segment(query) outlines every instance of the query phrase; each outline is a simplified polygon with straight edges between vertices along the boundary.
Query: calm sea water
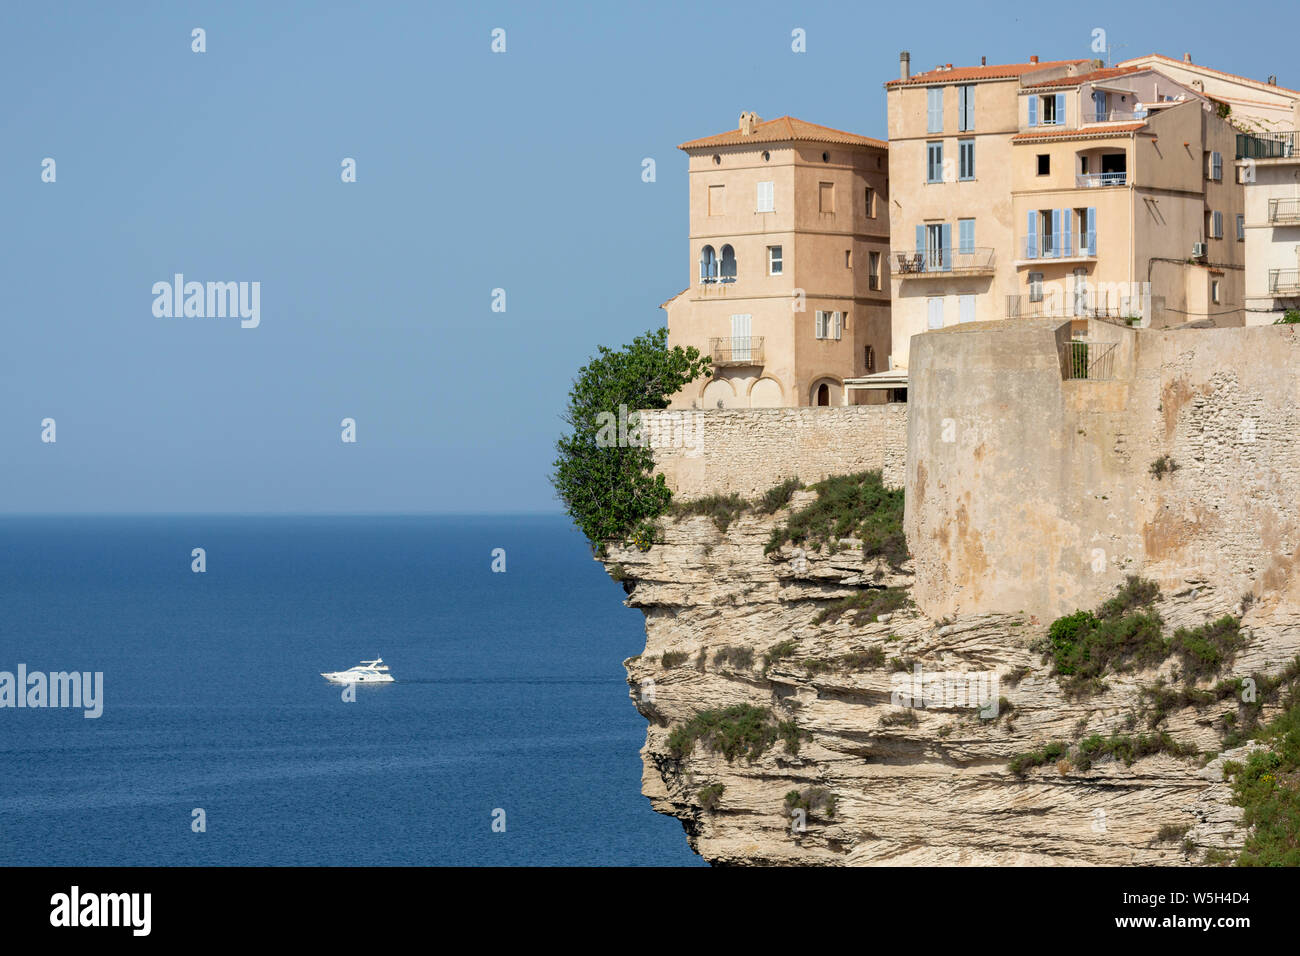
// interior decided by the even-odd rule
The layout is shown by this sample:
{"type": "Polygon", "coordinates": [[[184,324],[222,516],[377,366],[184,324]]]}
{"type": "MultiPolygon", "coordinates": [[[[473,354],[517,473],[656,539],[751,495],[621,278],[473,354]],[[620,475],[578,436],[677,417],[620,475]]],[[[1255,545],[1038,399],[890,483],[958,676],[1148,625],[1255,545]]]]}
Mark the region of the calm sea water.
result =
{"type": "Polygon", "coordinates": [[[644,721],[628,698],[621,660],[643,649],[643,624],[564,518],[276,517],[0,518],[0,670],[103,671],[104,716],[86,720],[78,710],[0,710],[0,864],[129,865],[699,864],[676,821],[654,813],[639,792],[644,721]],[[359,688],[353,704],[318,675],[377,656],[391,665],[396,684],[359,688]],[[507,572],[491,573],[491,550],[506,549],[507,572]],[[190,571],[194,547],[206,548],[207,572],[190,571]],[[206,811],[206,833],[191,832],[193,809],[206,811]],[[493,811],[505,810],[505,833],[492,832],[493,811]]]}

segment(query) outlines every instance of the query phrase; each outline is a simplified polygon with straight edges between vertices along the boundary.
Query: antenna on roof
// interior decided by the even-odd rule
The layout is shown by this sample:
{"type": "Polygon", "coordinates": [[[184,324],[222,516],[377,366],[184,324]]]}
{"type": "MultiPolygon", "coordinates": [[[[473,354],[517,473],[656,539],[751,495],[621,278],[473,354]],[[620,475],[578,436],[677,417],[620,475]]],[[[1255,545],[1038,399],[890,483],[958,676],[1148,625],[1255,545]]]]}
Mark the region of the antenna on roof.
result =
{"type": "Polygon", "coordinates": [[[1107,51],[1107,67],[1113,67],[1114,64],[1113,53],[1115,49],[1123,48],[1127,46],[1127,44],[1121,43],[1120,44],[1108,45],[1107,51]]]}

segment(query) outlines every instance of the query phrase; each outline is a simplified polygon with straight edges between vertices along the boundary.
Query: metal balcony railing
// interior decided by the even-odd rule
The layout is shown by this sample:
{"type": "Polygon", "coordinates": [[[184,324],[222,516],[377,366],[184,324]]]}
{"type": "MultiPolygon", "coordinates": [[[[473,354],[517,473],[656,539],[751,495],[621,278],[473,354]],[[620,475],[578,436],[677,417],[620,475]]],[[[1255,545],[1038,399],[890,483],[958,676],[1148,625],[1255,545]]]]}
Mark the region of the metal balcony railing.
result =
{"type": "Polygon", "coordinates": [[[1096,258],[1096,231],[1049,232],[1051,231],[1030,236],[1021,236],[1018,241],[1018,250],[1024,259],[1079,258],[1096,258]]]}
{"type": "Polygon", "coordinates": [[[1063,378],[1067,380],[1086,380],[1103,381],[1113,379],[1116,347],[1117,343],[1109,343],[1075,339],[1061,344],[1061,365],[1063,378]]]}
{"type": "Polygon", "coordinates": [[[1142,315],[1142,303],[1127,296],[1116,296],[1107,291],[1089,289],[1086,293],[1077,295],[1063,295],[1049,289],[1040,297],[1024,294],[1007,295],[1006,300],[1006,318],[1054,318],[1140,319],[1142,315]]]}
{"type": "Polygon", "coordinates": [[[1268,209],[1268,220],[1270,224],[1284,225],[1289,224],[1300,224],[1300,199],[1270,199],[1268,209]]]}
{"type": "Polygon", "coordinates": [[[1089,124],[1115,122],[1134,122],[1145,119],[1147,111],[1139,111],[1111,110],[1101,111],[1090,110],[1083,113],[1082,123],[1089,124]]]}
{"type": "Polygon", "coordinates": [[[764,336],[750,337],[716,337],[709,340],[713,366],[762,366],[764,362],[764,336]]]}
{"type": "Polygon", "coordinates": [[[1249,134],[1240,133],[1236,135],[1236,159],[1259,159],[1292,158],[1300,156],[1298,150],[1297,131],[1286,131],[1249,134]]]}
{"type": "Polygon", "coordinates": [[[1300,296],[1300,270],[1294,269],[1271,269],[1269,273],[1269,294],[1277,296],[1300,296]]]}
{"type": "Polygon", "coordinates": [[[1126,170],[1116,172],[1109,172],[1082,174],[1076,174],[1076,188],[1086,188],[1112,186],[1124,186],[1127,182],[1126,170]]]}
{"type": "Polygon", "coordinates": [[[995,249],[988,247],[934,248],[923,252],[892,252],[892,272],[901,278],[930,277],[952,275],[992,274],[995,270],[995,249]]]}

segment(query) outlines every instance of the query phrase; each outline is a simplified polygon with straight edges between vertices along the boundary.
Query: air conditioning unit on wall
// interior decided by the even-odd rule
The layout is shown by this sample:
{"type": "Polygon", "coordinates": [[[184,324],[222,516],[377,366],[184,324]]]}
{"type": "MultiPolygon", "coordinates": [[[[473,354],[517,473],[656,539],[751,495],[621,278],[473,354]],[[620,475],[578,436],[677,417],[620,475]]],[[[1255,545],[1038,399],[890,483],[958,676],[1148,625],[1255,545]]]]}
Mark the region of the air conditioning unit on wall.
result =
{"type": "Polygon", "coordinates": [[[1204,258],[1207,254],[1207,244],[1203,242],[1198,242],[1193,245],[1192,257],[1197,258],[1204,258]]]}

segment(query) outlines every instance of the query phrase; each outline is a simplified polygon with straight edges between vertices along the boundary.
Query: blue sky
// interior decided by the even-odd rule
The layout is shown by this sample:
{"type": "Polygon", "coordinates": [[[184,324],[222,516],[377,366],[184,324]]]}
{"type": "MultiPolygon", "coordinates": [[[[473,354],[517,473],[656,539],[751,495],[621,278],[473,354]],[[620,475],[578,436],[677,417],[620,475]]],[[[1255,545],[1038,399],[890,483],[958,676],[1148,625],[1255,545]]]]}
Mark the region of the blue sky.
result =
{"type": "Polygon", "coordinates": [[[547,479],[569,380],[598,344],[618,345],[664,320],[657,305],[687,285],[685,158],[676,143],[734,127],[740,111],[793,116],[870,135],[886,135],[883,82],[896,76],[899,49],[911,51],[913,67],[1089,55],[1093,28],[1105,28],[1118,58],[1161,51],[1296,88],[1294,8],[1234,19],[1222,3],[1060,5],[943,3],[911,4],[688,4],[180,3],[6,3],[0,15],[0,71],[7,100],[0,116],[5,332],[0,358],[0,512],[523,512],[559,510],[547,479]],[[155,318],[151,286],[179,271],[191,280],[261,282],[261,326],[242,330],[237,319],[155,318]],[[207,53],[191,53],[191,28],[206,29],[207,53]],[[357,160],[357,183],[340,182],[342,158],[357,160]],[[340,441],[342,418],[357,420],[357,443],[340,441]],[[57,443],[40,442],[42,419],[56,419],[57,443]],[[489,51],[494,27],[506,29],[507,53],[489,51]],[[641,182],[642,158],[657,160],[657,182],[641,182]],[[793,28],[806,30],[807,53],[790,52],[793,28]],[[43,158],[56,160],[57,182],[40,182],[43,158]],[[492,289],[505,288],[507,312],[491,311],[492,289]]]}

